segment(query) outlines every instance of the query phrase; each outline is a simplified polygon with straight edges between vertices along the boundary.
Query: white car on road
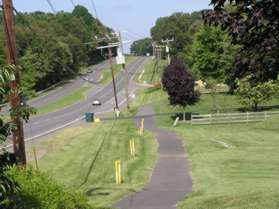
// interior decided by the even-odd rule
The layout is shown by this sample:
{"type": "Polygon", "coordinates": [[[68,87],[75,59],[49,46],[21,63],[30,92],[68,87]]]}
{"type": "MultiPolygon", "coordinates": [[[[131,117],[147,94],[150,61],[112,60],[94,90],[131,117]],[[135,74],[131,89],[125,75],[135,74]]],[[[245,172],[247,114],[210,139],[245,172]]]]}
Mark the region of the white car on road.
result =
{"type": "Polygon", "coordinates": [[[101,105],[101,102],[98,100],[93,100],[92,104],[93,106],[97,106],[101,105]]]}

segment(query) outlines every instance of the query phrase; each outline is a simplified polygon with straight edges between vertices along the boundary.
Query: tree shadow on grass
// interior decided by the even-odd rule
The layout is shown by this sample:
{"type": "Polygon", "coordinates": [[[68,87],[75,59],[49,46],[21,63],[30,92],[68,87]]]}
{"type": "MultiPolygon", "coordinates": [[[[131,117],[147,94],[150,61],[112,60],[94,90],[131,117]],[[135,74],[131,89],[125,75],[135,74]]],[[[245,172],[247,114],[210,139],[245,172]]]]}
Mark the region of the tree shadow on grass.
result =
{"type": "MultiPolygon", "coordinates": [[[[12,201],[11,207],[7,208],[10,209],[29,209],[34,208],[38,209],[42,208],[42,206],[39,200],[33,196],[27,194],[21,193],[19,190],[16,194],[11,197],[11,203],[12,201]]],[[[1,209],[1,205],[0,207],[1,209]]]]}
{"type": "Polygon", "coordinates": [[[146,88],[145,93],[150,94],[155,92],[159,90],[161,90],[161,88],[159,87],[151,87],[147,89],[146,88]]]}
{"type": "Polygon", "coordinates": [[[90,189],[85,192],[85,193],[87,196],[98,195],[110,195],[111,193],[107,191],[103,191],[106,190],[128,190],[130,192],[136,192],[136,189],[129,187],[94,187],[90,189]]]}
{"type": "Polygon", "coordinates": [[[251,109],[253,108],[241,107],[236,109],[236,110],[241,112],[254,111],[260,112],[263,111],[278,111],[279,109],[279,105],[264,105],[260,106],[256,109],[258,110],[251,109]]]}

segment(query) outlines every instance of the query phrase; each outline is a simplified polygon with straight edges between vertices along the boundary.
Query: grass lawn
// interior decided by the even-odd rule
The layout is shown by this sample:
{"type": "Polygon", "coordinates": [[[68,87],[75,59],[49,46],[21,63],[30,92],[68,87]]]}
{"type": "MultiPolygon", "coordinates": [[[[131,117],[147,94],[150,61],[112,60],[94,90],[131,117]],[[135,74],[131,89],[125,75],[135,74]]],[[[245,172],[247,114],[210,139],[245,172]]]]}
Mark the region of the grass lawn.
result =
{"type": "Polygon", "coordinates": [[[100,208],[110,207],[116,201],[122,198],[130,192],[137,191],[144,187],[150,176],[152,168],[155,162],[157,145],[152,134],[146,132],[143,136],[139,136],[132,120],[124,120],[115,122],[115,125],[113,121],[95,124],[84,125],[79,127],[71,128],[61,132],[54,136],[49,140],[44,141],[37,147],[40,158],[39,162],[39,166],[41,170],[50,172],[53,177],[66,186],[82,192],[87,195],[93,207],[100,208]],[[114,160],[121,160],[122,164],[123,185],[115,185],[114,160]],[[131,158],[129,151],[129,140],[135,138],[136,150],[136,158],[131,158]],[[110,132],[112,126],[112,131],[110,132]]]}
{"type": "MultiPolygon", "coordinates": [[[[111,69],[105,69],[102,71],[102,75],[101,84],[107,84],[111,82],[112,78],[111,73],[111,69]]],[[[122,70],[122,65],[114,64],[113,67],[115,77],[117,77],[117,76],[122,70]]],[[[126,66],[130,64],[131,63],[136,60],[136,57],[134,56],[127,56],[126,59],[126,66]]]]}
{"type": "MultiPolygon", "coordinates": [[[[226,93],[217,93],[214,100],[210,94],[201,94],[200,99],[197,104],[191,106],[187,106],[185,109],[186,112],[191,112],[203,114],[215,112],[214,107],[214,102],[216,105],[220,113],[225,112],[223,113],[230,112],[237,112],[241,111],[244,107],[240,104],[236,96],[226,93]]],[[[152,104],[156,110],[157,113],[174,112],[184,112],[183,108],[169,105],[168,97],[167,93],[162,91],[161,88],[154,87],[143,90],[135,102],[135,106],[142,104],[152,104]]],[[[279,110],[278,103],[279,105],[279,98],[275,98],[266,104],[259,106],[268,110],[274,111],[279,110]]]]}
{"type": "Polygon", "coordinates": [[[90,88],[86,86],[84,86],[79,89],[64,97],[59,100],[58,100],[38,109],[37,112],[38,115],[56,111],[63,108],[74,104],[75,103],[85,100],[85,92],[90,88]]]}
{"type": "MultiPolygon", "coordinates": [[[[172,127],[173,121],[169,116],[157,116],[157,123],[160,127],[174,130],[183,140],[186,149],[192,164],[192,176],[194,183],[194,192],[180,204],[180,208],[187,209],[275,209],[279,208],[279,153],[277,149],[279,146],[279,117],[277,116],[261,123],[243,124],[214,125],[192,126],[188,124],[179,124],[176,128],[172,127]],[[232,148],[226,148],[222,145],[212,141],[220,141],[232,146],[232,148]]],[[[181,109],[172,107],[168,105],[167,95],[158,88],[151,88],[144,91],[134,105],[145,104],[152,104],[157,113],[181,111],[181,109]]],[[[235,96],[227,94],[217,94],[216,100],[221,111],[237,111],[241,106],[235,96]]],[[[200,101],[196,105],[187,107],[186,111],[192,112],[205,113],[211,112],[213,105],[213,100],[209,94],[203,94],[200,101]]],[[[275,98],[266,105],[279,105],[279,98],[275,98]]]]}
{"type": "Polygon", "coordinates": [[[279,168],[279,153],[277,149],[279,146],[279,117],[275,117],[263,123],[224,125],[194,126],[183,124],[173,129],[184,139],[184,143],[192,163],[192,174],[194,182],[194,191],[186,200],[181,203],[180,208],[187,209],[275,209],[279,208],[279,180],[278,176],[279,168]],[[214,143],[210,140],[216,140],[221,141],[233,146],[232,148],[228,149],[219,144],[214,143]]]}
{"type": "Polygon", "coordinates": [[[155,60],[154,59],[150,59],[143,69],[144,71],[141,75],[141,72],[134,77],[135,81],[139,83],[150,83],[157,82],[161,80],[161,76],[165,67],[167,63],[167,61],[163,60],[162,59],[160,63],[159,61],[159,65],[157,69],[155,72],[154,72],[155,60]],[[153,76],[153,78],[152,79],[152,74],[153,76]],[[154,76],[153,73],[153,71],[154,73],[154,76]]]}

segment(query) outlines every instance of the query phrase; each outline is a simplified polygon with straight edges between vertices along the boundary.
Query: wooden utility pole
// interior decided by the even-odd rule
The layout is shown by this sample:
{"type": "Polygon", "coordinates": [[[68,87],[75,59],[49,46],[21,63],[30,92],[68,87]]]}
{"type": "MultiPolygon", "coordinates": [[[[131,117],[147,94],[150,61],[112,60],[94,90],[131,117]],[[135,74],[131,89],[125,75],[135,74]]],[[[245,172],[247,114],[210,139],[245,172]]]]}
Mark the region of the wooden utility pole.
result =
{"type": "Polygon", "coordinates": [[[114,94],[115,100],[115,104],[116,106],[115,105],[116,110],[119,110],[117,95],[117,93],[115,79],[113,67],[112,60],[112,48],[110,47],[108,48],[109,52],[109,61],[111,70],[113,85],[114,94]]]}
{"type": "MultiPolygon", "coordinates": [[[[125,61],[125,57],[122,64],[122,67],[125,72],[125,85],[126,101],[127,108],[128,110],[130,109],[129,94],[129,81],[128,72],[126,68],[125,61]]],[[[119,37],[120,49],[122,53],[122,56],[124,56],[124,51],[122,39],[122,38],[120,30],[118,35],[119,37]]]]}
{"type": "MultiPolygon", "coordinates": [[[[3,22],[6,40],[6,51],[7,63],[10,65],[14,65],[16,66],[17,62],[16,41],[13,12],[13,4],[12,0],[3,0],[3,22]]],[[[12,133],[13,145],[14,153],[18,160],[21,165],[26,165],[26,159],[25,148],[24,135],[23,124],[21,120],[20,116],[17,112],[17,114],[12,116],[12,122],[15,127],[12,133]]],[[[15,79],[10,82],[11,93],[10,94],[10,98],[11,110],[15,110],[19,108],[21,104],[19,93],[20,73],[16,67],[14,74],[15,72],[15,79]]]]}
{"type": "Polygon", "coordinates": [[[162,40],[162,43],[166,43],[167,44],[166,47],[166,51],[168,58],[167,56],[168,64],[170,64],[170,48],[169,43],[174,41],[174,38],[173,38],[171,39],[162,40]]]}

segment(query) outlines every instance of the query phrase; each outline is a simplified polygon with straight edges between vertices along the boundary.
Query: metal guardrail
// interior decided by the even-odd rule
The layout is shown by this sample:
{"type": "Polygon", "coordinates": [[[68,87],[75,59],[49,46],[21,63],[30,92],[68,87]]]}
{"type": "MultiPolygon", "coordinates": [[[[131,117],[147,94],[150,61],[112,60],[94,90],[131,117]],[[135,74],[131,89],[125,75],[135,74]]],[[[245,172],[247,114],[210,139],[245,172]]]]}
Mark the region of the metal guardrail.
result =
{"type": "Polygon", "coordinates": [[[243,123],[260,122],[264,121],[271,117],[275,115],[279,115],[279,111],[275,111],[277,112],[256,112],[236,113],[226,113],[199,115],[192,115],[191,118],[191,124],[194,125],[201,125],[218,124],[237,123],[243,123]]]}

